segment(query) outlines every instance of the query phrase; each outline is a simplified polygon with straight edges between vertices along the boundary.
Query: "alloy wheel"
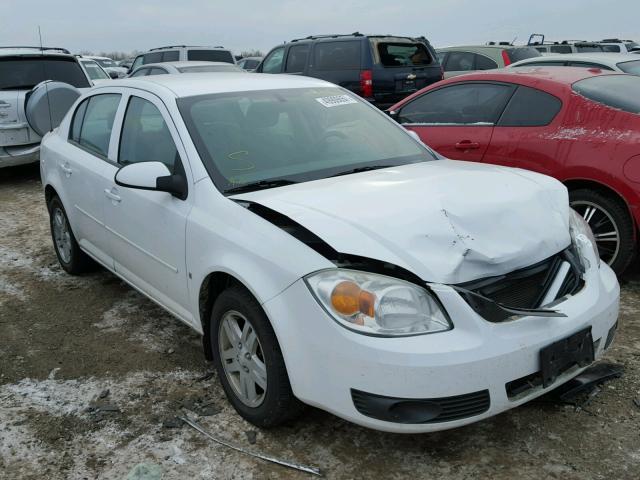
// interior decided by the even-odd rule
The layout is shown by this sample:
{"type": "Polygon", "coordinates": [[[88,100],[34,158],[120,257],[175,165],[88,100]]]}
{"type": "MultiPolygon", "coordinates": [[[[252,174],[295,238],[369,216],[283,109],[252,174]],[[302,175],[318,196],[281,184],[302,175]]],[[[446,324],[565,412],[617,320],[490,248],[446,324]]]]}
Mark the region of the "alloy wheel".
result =
{"type": "Polygon", "coordinates": [[[63,262],[67,264],[71,262],[71,251],[72,249],[71,234],[69,227],[68,222],[64,213],[60,208],[55,208],[52,213],[53,219],[53,235],[56,248],[63,262]]]}
{"type": "Polygon", "coordinates": [[[594,235],[601,259],[610,265],[614,262],[618,255],[621,241],[619,228],[613,218],[607,211],[597,204],[586,200],[577,200],[571,205],[574,210],[584,218],[591,228],[594,235]]]}

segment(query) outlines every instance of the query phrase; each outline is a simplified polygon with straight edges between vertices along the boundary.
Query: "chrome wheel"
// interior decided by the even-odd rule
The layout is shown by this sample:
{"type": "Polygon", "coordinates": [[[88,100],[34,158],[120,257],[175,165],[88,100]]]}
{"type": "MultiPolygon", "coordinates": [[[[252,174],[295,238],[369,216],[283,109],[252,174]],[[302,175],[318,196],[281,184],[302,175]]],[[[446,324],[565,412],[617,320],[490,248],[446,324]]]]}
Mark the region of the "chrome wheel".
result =
{"type": "Polygon", "coordinates": [[[607,211],[597,204],[586,200],[577,200],[571,204],[572,208],[580,214],[590,226],[595,238],[599,253],[601,259],[610,265],[614,262],[617,257],[620,250],[621,238],[618,226],[611,215],[607,211]]]}
{"type": "Polygon", "coordinates": [[[71,253],[72,247],[71,234],[67,219],[63,211],[59,208],[55,208],[52,212],[52,222],[53,236],[57,252],[64,263],[70,263],[71,259],[71,253]]]}
{"type": "Polygon", "coordinates": [[[258,407],[264,400],[267,389],[267,373],[261,344],[253,327],[246,317],[240,313],[232,310],[225,313],[220,322],[219,327],[218,338],[220,359],[226,376],[236,395],[244,404],[250,407],[258,407]]]}

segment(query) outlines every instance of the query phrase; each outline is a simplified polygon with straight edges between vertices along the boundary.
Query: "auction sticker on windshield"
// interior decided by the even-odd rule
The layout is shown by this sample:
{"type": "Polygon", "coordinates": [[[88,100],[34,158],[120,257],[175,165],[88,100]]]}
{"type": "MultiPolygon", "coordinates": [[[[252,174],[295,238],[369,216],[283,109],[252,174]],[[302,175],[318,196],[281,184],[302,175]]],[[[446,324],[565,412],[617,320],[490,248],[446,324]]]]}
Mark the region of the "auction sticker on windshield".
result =
{"type": "Polygon", "coordinates": [[[359,102],[347,95],[335,95],[333,96],[321,97],[316,99],[319,103],[326,107],[333,107],[337,106],[351,104],[355,104],[359,102]]]}

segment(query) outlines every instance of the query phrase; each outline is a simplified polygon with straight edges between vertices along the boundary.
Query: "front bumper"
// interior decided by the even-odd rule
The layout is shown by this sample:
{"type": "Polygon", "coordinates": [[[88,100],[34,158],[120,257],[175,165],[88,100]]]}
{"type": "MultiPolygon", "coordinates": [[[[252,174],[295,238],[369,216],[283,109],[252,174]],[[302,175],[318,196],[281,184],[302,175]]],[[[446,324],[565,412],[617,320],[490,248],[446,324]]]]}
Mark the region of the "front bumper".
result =
{"type": "Polygon", "coordinates": [[[553,307],[566,314],[566,318],[550,317],[524,317],[504,323],[490,323],[482,318],[448,285],[430,284],[432,291],[438,296],[454,323],[454,330],[406,338],[383,338],[367,336],[349,331],[331,320],[312,296],[303,280],[299,280],[278,296],[262,305],[273,324],[282,350],[294,394],[305,403],[318,407],[357,424],[384,431],[407,433],[435,431],[461,426],[492,416],[526,402],[567,381],[584,369],[577,367],[565,373],[547,388],[536,386],[517,396],[507,395],[507,384],[540,371],[539,353],[542,348],[591,326],[596,359],[602,356],[607,337],[618,318],[619,288],[616,276],[604,263],[599,269],[593,266],[585,273],[585,287],[578,293],[553,307]],[[399,423],[379,420],[363,414],[354,405],[353,391],[402,399],[445,399],[489,391],[488,407],[466,418],[424,423],[399,423]]]}
{"type": "Polygon", "coordinates": [[[26,164],[34,163],[39,161],[40,153],[40,143],[35,144],[14,146],[8,146],[0,147],[0,168],[15,166],[26,164]]]}

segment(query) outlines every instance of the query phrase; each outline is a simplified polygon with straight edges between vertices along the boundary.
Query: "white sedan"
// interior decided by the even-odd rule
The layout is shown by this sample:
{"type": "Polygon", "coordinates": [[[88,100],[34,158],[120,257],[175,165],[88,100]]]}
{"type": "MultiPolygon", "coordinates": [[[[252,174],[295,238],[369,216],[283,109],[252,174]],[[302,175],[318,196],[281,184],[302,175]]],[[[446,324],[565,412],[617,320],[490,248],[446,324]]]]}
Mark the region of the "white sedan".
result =
{"type": "Polygon", "coordinates": [[[263,428],[277,425],[299,413],[303,404],[314,405],[360,425],[393,432],[426,432],[456,427],[481,420],[526,402],[571,379],[603,354],[611,344],[617,324],[619,288],[614,272],[599,260],[591,232],[583,219],[569,209],[567,190],[555,179],[523,170],[447,160],[436,154],[381,112],[347,90],[317,79],[286,75],[188,74],[128,79],[95,88],[81,96],[58,127],[42,141],[41,170],[55,250],[64,270],[77,275],[98,262],[203,335],[206,356],[213,359],[229,401],[245,419],[263,428]]]}
{"type": "Polygon", "coordinates": [[[594,53],[583,53],[552,55],[527,59],[511,64],[506,68],[563,66],[589,68],[596,68],[609,71],[615,71],[637,75],[640,74],[640,60],[637,56],[626,53],[606,53],[596,52],[594,53]]]}
{"type": "Polygon", "coordinates": [[[230,73],[232,72],[241,73],[245,72],[242,68],[236,65],[225,62],[193,61],[177,61],[175,62],[164,62],[160,63],[146,64],[138,68],[129,75],[129,77],[136,77],[154,75],[170,74],[193,73],[230,73]]]}

